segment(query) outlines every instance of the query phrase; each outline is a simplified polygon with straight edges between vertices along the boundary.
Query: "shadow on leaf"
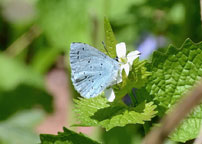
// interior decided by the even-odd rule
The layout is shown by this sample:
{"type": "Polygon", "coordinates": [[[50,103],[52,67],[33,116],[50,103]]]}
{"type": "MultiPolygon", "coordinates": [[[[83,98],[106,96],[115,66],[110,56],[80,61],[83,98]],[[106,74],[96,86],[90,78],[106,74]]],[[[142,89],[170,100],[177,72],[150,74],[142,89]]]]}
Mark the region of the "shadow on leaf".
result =
{"type": "Polygon", "coordinates": [[[115,116],[118,115],[123,114],[126,110],[130,112],[131,111],[135,111],[139,113],[143,113],[145,108],[145,102],[142,103],[138,105],[138,106],[134,108],[135,107],[129,107],[117,105],[112,105],[112,106],[101,109],[100,109],[96,112],[95,112],[93,116],[89,117],[92,119],[94,119],[100,122],[101,121],[108,119],[110,119],[115,116]]]}
{"type": "Polygon", "coordinates": [[[51,95],[46,92],[45,90],[24,84],[22,84],[18,86],[13,90],[5,91],[0,91],[0,120],[3,120],[7,118],[17,111],[25,109],[29,109],[35,106],[40,106],[44,108],[47,112],[51,112],[53,111],[52,102],[53,99],[51,95]]]}

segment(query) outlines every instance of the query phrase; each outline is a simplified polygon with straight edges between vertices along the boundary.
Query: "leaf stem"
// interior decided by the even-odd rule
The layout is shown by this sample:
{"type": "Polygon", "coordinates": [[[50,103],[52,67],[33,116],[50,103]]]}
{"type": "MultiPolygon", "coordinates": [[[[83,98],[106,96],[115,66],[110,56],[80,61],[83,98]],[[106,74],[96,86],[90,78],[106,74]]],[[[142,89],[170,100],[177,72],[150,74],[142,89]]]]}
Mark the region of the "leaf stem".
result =
{"type": "Polygon", "coordinates": [[[145,122],[143,126],[145,134],[145,135],[149,132],[150,128],[150,123],[149,122],[145,122]]]}
{"type": "Polygon", "coordinates": [[[129,90],[128,96],[129,94],[132,104],[132,106],[135,107],[136,100],[133,94],[132,90],[130,92],[129,90]]]}
{"type": "Polygon", "coordinates": [[[7,48],[6,53],[10,55],[11,56],[15,56],[19,54],[30,45],[33,41],[34,40],[38,37],[39,37],[42,32],[37,25],[33,25],[28,31],[21,36],[15,41],[7,48]]]}

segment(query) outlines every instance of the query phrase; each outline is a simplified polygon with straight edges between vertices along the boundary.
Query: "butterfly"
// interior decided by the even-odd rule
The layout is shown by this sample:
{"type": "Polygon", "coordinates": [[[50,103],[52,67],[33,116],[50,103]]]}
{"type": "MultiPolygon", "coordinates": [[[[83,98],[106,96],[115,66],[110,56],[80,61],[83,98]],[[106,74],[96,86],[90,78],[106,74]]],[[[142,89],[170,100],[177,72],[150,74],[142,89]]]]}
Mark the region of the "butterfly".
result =
{"type": "Polygon", "coordinates": [[[95,48],[89,45],[84,43],[80,43],[76,42],[77,43],[71,43],[70,48],[70,57],[71,75],[71,79],[75,89],[79,92],[82,97],[86,98],[90,98],[95,97],[102,93],[105,89],[112,85],[116,84],[116,79],[118,75],[120,67],[119,62],[114,59],[111,58],[105,54],[101,52],[95,48]]]}

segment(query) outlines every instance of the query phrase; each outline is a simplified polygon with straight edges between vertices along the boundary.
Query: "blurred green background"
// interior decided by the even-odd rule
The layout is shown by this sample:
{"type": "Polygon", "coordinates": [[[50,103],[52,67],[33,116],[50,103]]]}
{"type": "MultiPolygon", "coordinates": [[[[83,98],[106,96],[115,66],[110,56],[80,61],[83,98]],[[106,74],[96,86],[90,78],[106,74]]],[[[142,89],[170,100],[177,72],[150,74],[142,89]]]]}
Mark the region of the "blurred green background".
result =
{"type": "MultiPolygon", "coordinates": [[[[158,1],[150,0],[53,0],[0,0],[0,144],[34,144],[40,142],[38,133],[51,133],[56,134],[57,131],[61,131],[63,126],[68,127],[75,122],[74,116],[72,111],[73,107],[72,100],[74,96],[73,89],[69,80],[69,70],[68,55],[69,47],[71,42],[84,42],[96,47],[103,47],[101,43],[104,39],[104,32],[103,21],[105,16],[109,18],[118,42],[126,42],[129,49],[139,49],[142,54],[141,59],[149,58],[153,50],[160,48],[165,48],[171,43],[179,47],[187,37],[191,38],[194,42],[198,42],[202,39],[200,15],[200,5],[199,0],[177,0],[175,1],[167,0],[158,1]]],[[[103,129],[81,128],[70,128],[76,131],[81,131],[93,138],[107,144],[132,143],[138,144],[144,136],[142,125],[129,125],[123,128],[115,128],[106,133],[103,129]]]]}

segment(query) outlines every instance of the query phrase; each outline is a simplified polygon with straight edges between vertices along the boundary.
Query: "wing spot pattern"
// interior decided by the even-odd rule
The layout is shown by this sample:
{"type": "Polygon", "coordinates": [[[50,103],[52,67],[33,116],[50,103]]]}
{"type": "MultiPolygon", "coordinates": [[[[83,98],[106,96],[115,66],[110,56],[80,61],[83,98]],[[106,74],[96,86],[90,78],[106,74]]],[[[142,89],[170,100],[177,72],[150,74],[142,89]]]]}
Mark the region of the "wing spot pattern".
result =
{"type": "MultiPolygon", "coordinates": [[[[71,47],[70,56],[70,61],[72,68],[72,76],[73,76],[72,80],[75,87],[78,92],[84,97],[88,98],[97,96],[101,92],[103,91],[106,86],[107,85],[111,84],[113,80],[107,79],[104,77],[108,75],[104,73],[109,71],[108,67],[109,68],[113,69],[113,66],[117,69],[117,67],[116,62],[110,61],[110,59],[104,54],[98,51],[94,48],[86,44],[80,43],[72,43],[71,47]],[[102,80],[98,80],[100,76],[104,76],[102,80]],[[74,75],[76,76],[74,78],[73,74],[74,75]],[[99,82],[99,83],[96,82],[100,81],[99,82]],[[105,60],[106,57],[106,62],[105,60]],[[109,65],[110,64],[111,64],[113,65],[109,65]]],[[[113,70],[114,74],[117,71],[113,70]]]]}

